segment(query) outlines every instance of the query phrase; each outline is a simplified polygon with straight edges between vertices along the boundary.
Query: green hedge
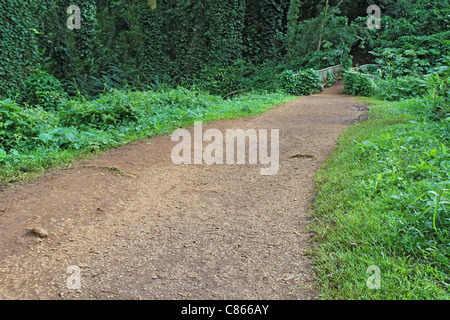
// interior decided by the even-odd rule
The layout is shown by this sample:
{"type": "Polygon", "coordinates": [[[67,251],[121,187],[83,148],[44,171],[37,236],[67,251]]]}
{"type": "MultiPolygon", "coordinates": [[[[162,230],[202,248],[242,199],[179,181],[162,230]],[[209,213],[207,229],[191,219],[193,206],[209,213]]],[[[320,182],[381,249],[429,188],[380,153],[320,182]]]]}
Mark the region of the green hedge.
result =
{"type": "Polygon", "coordinates": [[[344,94],[363,96],[371,96],[373,93],[372,79],[359,73],[354,72],[350,71],[344,75],[344,94]]]}
{"type": "Polygon", "coordinates": [[[323,87],[319,73],[315,70],[311,69],[306,69],[296,73],[292,70],[288,70],[284,71],[281,75],[281,79],[282,87],[285,92],[289,94],[300,95],[308,95],[312,94],[317,93],[323,90],[323,87]]]}
{"type": "Polygon", "coordinates": [[[407,76],[403,77],[399,77],[395,79],[385,80],[377,80],[376,83],[374,95],[378,98],[383,100],[392,101],[399,101],[412,98],[424,96],[428,93],[428,85],[426,81],[421,77],[413,76],[407,76]]]}

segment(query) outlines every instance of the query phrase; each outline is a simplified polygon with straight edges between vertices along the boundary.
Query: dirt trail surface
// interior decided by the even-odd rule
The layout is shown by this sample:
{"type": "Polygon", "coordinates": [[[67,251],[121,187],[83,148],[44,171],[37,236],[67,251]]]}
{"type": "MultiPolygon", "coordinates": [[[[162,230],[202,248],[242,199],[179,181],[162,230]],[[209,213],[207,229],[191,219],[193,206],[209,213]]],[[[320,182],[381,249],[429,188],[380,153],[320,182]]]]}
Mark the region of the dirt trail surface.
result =
{"type": "Polygon", "coordinates": [[[315,299],[314,280],[310,273],[310,262],[304,251],[310,247],[310,235],[306,229],[314,188],[313,175],[330,154],[343,130],[362,116],[363,105],[341,93],[343,85],[336,85],[319,94],[301,98],[276,107],[261,115],[243,119],[215,122],[203,125],[203,129],[280,129],[280,169],[276,176],[260,176],[261,165],[173,165],[171,158],[172,148],[177,144],[166,135],[127,145],[90,160],[77,163],[73,168],[53,171],[26,185],[0,192],[0,299],[315,299]],[[81,290],[70,290],[66,282],[73,274],[67,272],[67,268],[73,265],[80,267],[81,290]],[[40,238],[28,230],[38,226],[48,231],[48,237],[40,238]]]}

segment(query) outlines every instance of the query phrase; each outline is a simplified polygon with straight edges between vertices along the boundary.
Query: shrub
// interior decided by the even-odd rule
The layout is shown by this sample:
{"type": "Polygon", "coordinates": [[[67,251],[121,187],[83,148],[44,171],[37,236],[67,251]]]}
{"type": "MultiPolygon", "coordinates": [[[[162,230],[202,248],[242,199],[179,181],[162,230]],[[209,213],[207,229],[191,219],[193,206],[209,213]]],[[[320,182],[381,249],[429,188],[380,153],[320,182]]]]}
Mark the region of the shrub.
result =
{"type": "Polygon", "coordinates": [[[350,95],[369,96],[373,94],[372,80],[371,78],[355,72],[349,71],[344,76],[344,93],[350,95]]]}
{"type": "Polygon", "coordinates": [[[129,97],[126,93],[115,91],[110,94],[101,95],[98,99],[91,101],[87,101],[82,99],[66,101],[59,106],[59,113],[61,124],[65,126],[86,127],[90,127],[98,129],[107,129],[110,127],[117,127],[123,124],[137,121],[138,117],[138,113],[136,109],[132,104],[129,97]]]}
{"type": "Polygon", "coordinates": [[[444,78],[437,75],[433,75],[429,77],[428,83],[431,88],[431,93],[429,107],[429,117],[434,120],[436,120],[450,117],[450,99],[449,78],[444,78]]]}
{"type": "Polygon", "coordinates": [[[445,62],[445,57],[450,54],[450,49],[445,40],[450,36],[450,31],[424,36],[409,36],[395,37],[395,41],[380,40],[379,42],[370,53],[376,57],[375,63],[382,65],[381,69],[383,76],[393,75],[396,77],[410,75],[422,75],[438,71],[445,62]]]}
{"type": "Polygon", "coordinates": [[[8,151],[23,144],[32,137],[37,136],[38,130],[30,118],[16,102],[9,99],[4,100],[0,101],[0,149],[3,151],[8,151]]]}
{"type": "Polygon", "coordinates": [[[321,78],[318,72],[312,69],[307,69],[296,73],[290,69],[285,71],[280,75],[281,79],[282,87],[285,92],[289,94],[300,95],[307,95],[317,93],[323,90],[323,86],[321,82],[321,78]]]}
{"type": "Polygon", "coordinates": [[[41,70],[37,70],[29,76],[25,82],[25,89],[26,99],[29,104],[36,105],[40,105],[46,109],[55,109],[57,105],[66,95],[59,80],[54,77],[46,72],[41,70]]]}
{"type": "Polygon", "coordinates": [[[199,78],[200,82],[196,86],[202,90],[206,91],[212,94],[223,96],[234,91],[244,89],[247,91],[260,91],[275,92],[281,88],[278,76],[285,68],[283,65],[276,65],[272,62],[266,62],[259,65],[255,65],[238,59],[233,65],[226,67],[208,67],[203,70],[199,78]]]}
{"type": "Polygon", "coordinates": [[[398,101],[406,99],[409,99],[426,95],[428,91],[428,86],[426,81],[419,77],[411,76],[407,76],[394,79],[386,80],[378,80],[376,83],[375,92],[375,96],[380,99],[384,100],[393,101],[398,101]]]}
{"type": "Polygon", "coordinates": [[[272,62],[266,62],[262,64],[253,68],[253,72],[251,76],[248,80],[248,86],[253,90],[260,91],[275,92],[281,89],[281,85],[280,81],[279,76],[286,68],[282,65],[277,65],[272,62]]]}
{"type": "Polygon", "coordinates": [[[202,70],[200,77],[201,82],[199,85],[200,88],[213,94],[223,96],[233,91],[243,89],[245,78],[247,78],[251,75],[253,66],[241,60],[237,60],[234,64],[226,67],[207,67],[202,70]]]}

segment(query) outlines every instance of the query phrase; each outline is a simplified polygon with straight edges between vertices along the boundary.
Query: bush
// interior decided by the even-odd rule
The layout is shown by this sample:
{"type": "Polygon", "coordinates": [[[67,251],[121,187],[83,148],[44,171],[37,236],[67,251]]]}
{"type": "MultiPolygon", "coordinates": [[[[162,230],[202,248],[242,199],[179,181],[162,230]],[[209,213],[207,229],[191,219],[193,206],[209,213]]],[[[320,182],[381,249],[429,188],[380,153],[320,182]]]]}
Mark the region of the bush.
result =
{"type": "Polygon", "coordinates": [[[400,77],[395,79],[387,80],[378,80],[376,83],[375,92],[375,96],[380,99],[384,100],[393,101],[400,101],[405,99],[409,99],[426,95],[428,91],[428,86],[426,81],[419,77],[411,76],[404,77],[400,77]]]}
{"type": "Polygon", "coordinates": [[[262,64],[253,68],[253,72],[251,76],[248,80],[248,86],[252,89],[258,91],[276,92],[281,89],[281,84],[279,80],[279,75],[287,68],[282,65],[276,65],[272,62],[266,62],[262,64]]]}
{"type": "Polygon", "coordinates": [[[450,92],[448,83],[449,79],[448,76],[430,75],[424,79],[413,77],[404,77],[391,80],[381,80],[377,82],[376,91],[376,97],[380,99],[389,100],[411,100],[405,101],[416,114],[419,114],[434,121],[438,121],[450,117],[450,92]]]}
{"type": "Polygon", "coordinates": [[[429,77],[428,84],[431,88],[431,95],[429,98],[429,112],[428,116],[434,120],[438,120],[450,117],[450,99],[449,78],[442,78],[438,75],[433,75],[429,77]]]}
{"type": "Polygon", "coordinates": [[[352,95],[367,96],[371,96],[373,92],[372,79],[359,73],[351,71],[344,74],[344,93],[347,94],[352,95]]]}
{"type": "Polygon", "coordinates": [[[323,49],[319,51],[311,51],[290,62],[293,69],[308,68],[313,68],[318,70],[337,65],[342,65],[345,67],[350,67],[352,64],[352,57],[350,54],[350,48],[343,44],[338,45],[333,47],[331,43],[327,41],[324,41],[323,49]]]}
{"type": "Polygon", "coordinates": [[[25,88],[26,100],[29,104],[36,105],[41,105],[45,109],[55,109],[57,105],[62,99],[66,97],[66,94],[62,87],[61,83],[56,78],[44,71],[38,70],[31,74],[30,75],[25,82],[25,88]]]}
{"type": "Polygon", "coordinates": [[[137,110],[132,104],[128,95],[122,92],[115,91],[110,94],[101,95],[98,99],[91,101],[87,101],[82,99],[66,101],[59,106],[59,113],[61,124],[65,126],[88,127],[99,129],[107,129],[111,127],[117,127],[126,123],[135,122],[139,117],[137,110]]]}
{"type": "Polygon", "coordinates": [[[321,78],[319,74],[316,70],[311,69],[307,69],[296,73],[290,69],[285,71],[280,75],[281,79],[282,87],[285,92],[289,94],[300,95],[308,95],[312,94],[317,93],[323,90],[323,86],[321,82],[321,78]]]}
{"type": "Polygon", "coordinates": [[[226,67],[208,67],[203,70],[199,78],[200,82],[196,86],[200,89],[208,92],[212,94],[223,96],[234,91],[244,89],[247,91],[260,91],[275,92],[281,88],[278,76],[285,68],[284,66],[275,64],[271,62],[266,62],[260,65],[255,65],[238,59],[233,65],[226,67]]]}
{"type": "Polygon", "coordinates": [[[253,70],[253,66],[241,60],[237,60],[234,64],[226,67],[207,67],[202,70],[200,77],[201,81],[199,85],[200,88],[211,93],[211,94],[223,96],[233,91],[244,89],[245,83],[245,78],[248,78],[251,74],[253,70]]]}
{"type": "Polygon", "coordinates": [[[31,121],[32,120],[16,102],[9,99],[0,101],[0,149],[2,152],[7,151],[22,145],[38,134],[38,130],[36,124],[31,121]]]}
{"type": "Polygon", "coordinates": [[[375,49],[369,53],[377,57],[374,62],[381,65],[382,76],[394,75],[396,77],[410,75],[421,75],[438,72],[441,66],[445,64],[445,57],[450,54],[450,48],[448,44],[445,40],[450,36],[450,31],[424,36],[404,36],[397,38],[393,41],[380,40],[378,44],[374,46],[375,49]]]}

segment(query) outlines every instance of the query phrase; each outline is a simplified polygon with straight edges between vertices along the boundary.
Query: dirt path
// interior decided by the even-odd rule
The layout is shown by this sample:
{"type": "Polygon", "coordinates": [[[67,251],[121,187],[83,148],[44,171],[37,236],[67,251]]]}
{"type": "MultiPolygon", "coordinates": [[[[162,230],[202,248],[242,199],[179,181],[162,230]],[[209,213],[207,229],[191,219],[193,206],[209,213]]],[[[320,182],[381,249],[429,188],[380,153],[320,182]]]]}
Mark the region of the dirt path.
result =
{"type": "Polygon", "coordinates": [[[308,212],[314,188],[313,175],[329,155],[342,131],[361,116],[361,105],[350,97],[340,94],[343,85],[337,85],[320,94],[301,98],[274,108],[260,116],[230,121],[219,121],[203,126],[204,129],[280,129],[280,170],[276,176],[261,176],[257,165],[174,165],[171,160],[171,150],[177,143],[171,141],[169,136],[159,137],[128,145],[91,160],[80,163],[73,169],[57,170],[25,186],[0,193],[0,299],[314,299],[313,280],[305,250],[310,246],[310,236],[305,228],[308,222],[308,212]],[[67,269],[71,264],[81,268],[81,290],[68,290],[67,285],[67,269]],[[50,237],[40,240],[25,230],[37,226],[47,229],[50,237]],[[291,158],[299,154],[309,154],[315,158],[291,158]]]}

